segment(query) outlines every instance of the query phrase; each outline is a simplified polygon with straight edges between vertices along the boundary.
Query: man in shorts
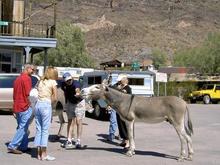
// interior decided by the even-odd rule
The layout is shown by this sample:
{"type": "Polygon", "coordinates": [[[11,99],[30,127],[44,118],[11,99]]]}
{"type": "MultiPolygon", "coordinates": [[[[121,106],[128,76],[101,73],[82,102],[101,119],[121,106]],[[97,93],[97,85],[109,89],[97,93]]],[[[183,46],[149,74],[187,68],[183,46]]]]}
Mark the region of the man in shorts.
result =
{"type": "Polygon", "coordinates": [[[68,119],[67,132],[67,140],[64,146],[65,146],[66,149],[71,148],[73,148],[73,143],[72,141],[74,137],[72,137],[72,136],[74,129],[75,124],[76,126],[77,130],[76,139],[76,143],[75,141],[76,148],[81,148],[81,144],[82,126],[82,119],[83,119],[85,115],[85,111],[84,107],[85,103],[83,103],[83,99],[80,96],[80,83],[72,78],[71,74],[67,72],[67,73],[64,74],[63,77],[64,82],[62,83],[61,87],[64,92],[66,103],[66,111],[68,119]]]}

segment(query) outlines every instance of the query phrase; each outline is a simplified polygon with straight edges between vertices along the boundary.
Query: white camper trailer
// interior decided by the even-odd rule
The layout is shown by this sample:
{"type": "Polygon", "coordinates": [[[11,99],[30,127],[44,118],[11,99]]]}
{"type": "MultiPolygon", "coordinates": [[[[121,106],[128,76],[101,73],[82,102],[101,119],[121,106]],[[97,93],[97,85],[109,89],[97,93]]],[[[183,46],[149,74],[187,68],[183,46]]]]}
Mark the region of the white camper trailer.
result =
{"type": "MultiPolygon", "coordinates": [[[[112,85],[113,85],[117,82],[117,78],[119,74],[126,74],[128,78],[129,82],[129,84],[132,90],[132,94],[137,95],[145,96],[146,97],[150,97],[154,95],[154,88],[153,84],[154,80],[154,73],[150,71],[101,71],[94,71],[92,72],[86,72],[80,77],[80,81],[82,86],[82,88],[87,87],[94,84],[101,84],[103,80],[108,78],[110,75],[112,79],[111,84],[112,85]]],[[[99,99],[98,101],[93,101],[93,105],[94,109],[93,116],[98,119],[103,119],[103,115],[106,116],[106,114],[105,109],[107,105],[104,100],[99,99]]]]}

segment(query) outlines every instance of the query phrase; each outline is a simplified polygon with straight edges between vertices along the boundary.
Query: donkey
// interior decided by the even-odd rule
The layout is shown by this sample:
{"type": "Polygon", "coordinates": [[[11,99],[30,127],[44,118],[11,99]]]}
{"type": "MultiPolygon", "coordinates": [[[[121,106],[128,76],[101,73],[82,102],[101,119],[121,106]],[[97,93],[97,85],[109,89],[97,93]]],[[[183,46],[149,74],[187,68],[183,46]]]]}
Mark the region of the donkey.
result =
{"type": "Polygon", "coordinates": [[[97,84],[91,86],[87,88],[82,89],[81,93],[84,98],[90,100],[96,100],[101,98],[105,100],[110,106],[114,108],[125,122],[128,131],[129,141],[130,145],[128,151],[126,153],[127,156],[131,156],[135,154],[135,145],[133,131],[133,125],[135,121],[150,123],[157,123],[167,121],[173,126],[177,133],[179,137],[181,145],[181,149],[180,154],[178,160],[182,161],[185,159],[192,160],[193,154],[193,150],[191,136],[193,133],[193,126],[190,117],[186,102],[180,98],[174,96],[160,97],[146,97],[134,95],[125,94],[104,84],[97,84]],[[185,157],[184,152],[185,154],[184,145],[184,139],[187,143],[188,153],[188,157],[185,157]]]}

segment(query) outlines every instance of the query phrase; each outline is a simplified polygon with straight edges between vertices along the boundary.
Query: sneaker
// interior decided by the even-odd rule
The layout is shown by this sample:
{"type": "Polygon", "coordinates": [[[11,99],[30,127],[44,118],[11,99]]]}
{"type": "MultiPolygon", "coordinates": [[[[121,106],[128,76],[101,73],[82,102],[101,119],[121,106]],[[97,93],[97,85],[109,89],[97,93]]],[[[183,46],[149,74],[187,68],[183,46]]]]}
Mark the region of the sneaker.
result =
{"type": "Polygon", "coordinates": [[[48,155],[45,157],[41,159],[43,160],[50,161],[54,161],[56,158],[48,155]]]}
{"type": "Polygon", "coordinates": [[[71,141],[66,141],[65,146],[66,150],[67,149],[73,148],[73,145],[71,141]]]}
{"type": "Polygon", "coordinates": [[[23,152],[17,149],[12,149],[8,148],[8,153],[17,154],[22,154],[23,152]]]}
{"type": "Polygon", "coordinates": [[[77,145],[75,145],[77,149],[83,148],[82,147],[79,139],[78,141],[77,139],[76,144],[77,145]]]}
{"type": "Polygon", "coordinates": [[[71,141],[74,146],[75,144],[76,143],[74,138],[72,138],[71,141]]]}
{"type": "Polygon", "coordinates": [[[69,144],[68,140],[66,141],[62,143],[61,142],[61,147],[64,148],[65,148],[65,147],[67,144],[68,142],[69,144]]]}

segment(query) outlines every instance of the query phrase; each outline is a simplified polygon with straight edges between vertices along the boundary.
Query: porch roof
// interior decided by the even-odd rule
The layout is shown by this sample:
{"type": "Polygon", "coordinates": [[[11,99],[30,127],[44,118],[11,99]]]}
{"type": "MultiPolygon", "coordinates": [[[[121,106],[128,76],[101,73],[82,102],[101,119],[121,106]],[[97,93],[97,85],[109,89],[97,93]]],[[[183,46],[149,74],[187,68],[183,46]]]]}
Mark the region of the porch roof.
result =
{"type": "MultiPolygon", "coordinates": [[[[42,38],[28,37],[10,36],[0,36],[0,46],[13,47],[30,47],[39,51],[39,49],[42,50],[44,50],[44,48],[55,48],[57,43],[57,39],[53,38],[42,38]]],[[[34,51],[33,49],[32,51],[34,51]]]]}

